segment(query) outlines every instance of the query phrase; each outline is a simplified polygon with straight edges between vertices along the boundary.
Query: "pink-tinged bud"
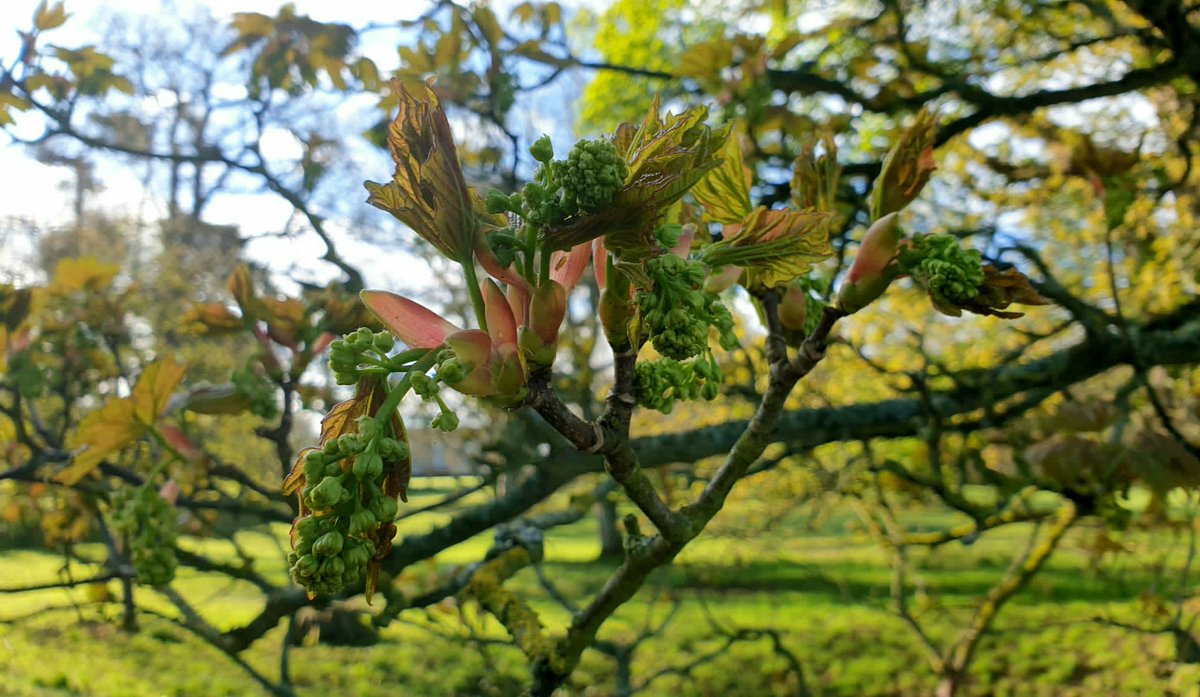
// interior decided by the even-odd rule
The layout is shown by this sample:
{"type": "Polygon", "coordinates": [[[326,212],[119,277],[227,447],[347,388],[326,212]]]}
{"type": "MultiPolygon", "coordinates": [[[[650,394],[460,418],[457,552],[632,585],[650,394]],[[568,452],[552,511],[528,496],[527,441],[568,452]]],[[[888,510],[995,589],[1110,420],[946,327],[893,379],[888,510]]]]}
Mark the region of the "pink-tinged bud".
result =
{"type": "Polygon", "coordinates": [[[723,267],[719,272],[709,274],[704,283],[704,291],[710,293],[720,293],[730,288],[737,283],[743,273],[743,269],[740,266],[731,265],[723,267]]]}
{"type": "Polygon", "coordinates": [[[484,302],[489,334],[496,350],[502,357],[517,353],[517,325],[515,315],[504,293],[494,281],[487,279],[481,286],[484,302]]]}
{"type": "Polygon", "coordinates": [[[493,342],[487,333],[477,329],[461,330],[446,337],[445,343],[453,350],[455,355],[469,373],[475,369],[486,366],[490,359],[493,349],[493,342]]]}
{"type": "Polygon", "coordinates": [[[493,377],[491,367],[494,349],[491,338],[483,330],[471,329],[458,332],[447,337],[445,342],[454,352],[455,356],[468,373],[464,379],[449,386],[464,394],[483,397],[490,396],[493,391],[493,377]]]}
{"type": "Polygon", "coordinates": [[[508,302],[513,311],[516,322],[518,326],[528,325],[530,308],[531,296],[527,287],[521,287],[513,285],[509,285],[505,290],[508,302]]]}
{"type": "Polygon", "coordinates": [[[166,442],[170,444],[178,453],[194,463],[200,462],[206,458],[204,452],[194,445],[178,427],[170,424],[165,424],[157,428],[160,434],[166,442]]]}
{"type": "Polygon", "coordinates": [[[902,236],[896,213],[890,213],[877,220],[868,231],[839,291],[837,302],[839,309],[849,314],[856,312],[880,297],[896,276],[890,267],[896,256],[902,236]]]}
{"type": "Polygon", "coordinates": [[[565,317],[567,305],[567,293],[566,288],[552,280],[535,290],[531,304],[530,327],[544,344],[551,346],[556,344],[559,330],[565,317]]]}
{"type": "Polygon", "coordinates": [[[391,292],[375,290],[364,290],[360,294],[363,303],[384,325],[394,335],[411,348],[435,348],[442,345],[448,335],[460,331],[458,327],[418,303],[391,292]]]}
{"type": "Polygon", "coordinates": [[[169,479],[161,486],[158,493],[161,498],[171,505],[175,505],[181,492],[179,485],[174,479],[169,479]]]}
{"type": "Polygon", "coordinates": [[[573,247],[569,252],[556,251],[552,254],[550,278],[560,284],[568,294],[578,283],[593,251],[593,244],[589,241],[573,247]]]}
{"type": "Polygon", "coordinates": [[[803,331],[807,320],[808,312],[808,303],[807,292],[801,283],[796,280],[789,284],[780,301],[779,310],[780,325],[785,329],[796,331],[803,331]]]}
{"type": "Polygon", "coordinates": [[[677,243],[672,249],[672,253],[680,257],[685,259],[689,256],[696,231],[696,224],[689,223],[683,226],[683,231],[677,243]]]}
{"type": "Polygon", "coordinates": [[[594,276],[597,283],[598,287],[602,289],[606,287],[607,255],[607,251],[603,241],[603,237],[598,237],[592,243],[592,255],[594,276]]]}
{"type": "Polygon", "coordinates": [[[310,353],[316,355],[321,353],[330,346],[330,344],[337,338],[332,332],[324,332],[310,345],[310,353]]]}

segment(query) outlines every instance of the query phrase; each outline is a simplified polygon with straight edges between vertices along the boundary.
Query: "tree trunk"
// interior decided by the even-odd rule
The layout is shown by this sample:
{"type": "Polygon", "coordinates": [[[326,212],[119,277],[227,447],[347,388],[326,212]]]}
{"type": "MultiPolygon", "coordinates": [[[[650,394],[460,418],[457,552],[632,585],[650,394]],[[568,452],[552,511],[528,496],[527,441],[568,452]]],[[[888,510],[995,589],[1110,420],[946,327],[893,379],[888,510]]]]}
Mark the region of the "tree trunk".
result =
{"type": "Polygon", "coordinates": [[[597,503],[597,518],[601,546],[600,559],[622,559],[624,555],[623,541],[618,528],[618,518],[616,504],[606,497],[601,497],[597,503]]]}

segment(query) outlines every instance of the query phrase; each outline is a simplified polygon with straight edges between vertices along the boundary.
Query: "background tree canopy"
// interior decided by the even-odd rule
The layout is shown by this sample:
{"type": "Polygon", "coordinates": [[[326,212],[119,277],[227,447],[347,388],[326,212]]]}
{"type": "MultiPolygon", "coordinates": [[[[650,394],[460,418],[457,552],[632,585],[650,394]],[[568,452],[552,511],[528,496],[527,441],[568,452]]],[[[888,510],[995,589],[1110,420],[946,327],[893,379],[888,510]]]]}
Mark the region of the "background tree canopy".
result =
{"type": "Polygon", "coordinates": [[[8,200],[0,230],[0,632],[9,650],[0,655],[13,694],[309,694],[534,695],[1193,694],[1200,679],[1195,564],[1200,482],[1200,176],[1192,161],[1200,130],[1200,3],[1178,0],[615,1],[597,4],[436,2],[359,18],[318,3],[220,15],[174,5],[155,15],[83,12],[56,2],[25,8],[18,41],[0,60],[0,115],[12,180],[54,170],[64,187],[36,202],[8,200]]]}

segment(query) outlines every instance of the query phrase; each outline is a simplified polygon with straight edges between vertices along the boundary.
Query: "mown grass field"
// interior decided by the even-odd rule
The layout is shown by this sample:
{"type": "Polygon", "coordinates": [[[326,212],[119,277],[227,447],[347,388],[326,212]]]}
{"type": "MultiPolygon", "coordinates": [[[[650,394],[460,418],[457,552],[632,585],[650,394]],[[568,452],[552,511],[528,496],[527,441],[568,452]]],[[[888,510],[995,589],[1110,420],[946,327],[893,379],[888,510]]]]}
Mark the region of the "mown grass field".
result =
{"type": "MultiPolygon", "coordinates": [[[[766,533],[702,537],[606,625],[602,638],[626,644],[674,611],[672,619],[659,634],[642,642],[633,657],[632,682],[647,696],[796,695],[796,676],[766,638],[740,642],[682,676],[671,671],[719,650],[724,642],[711,626],[714,620],[727,630],[769,628],[780,631],[785,647],[802,662],[807,686],[817,695],[926,695],[934,689],[933,673],[913,636],[890,611],[891,574],[884,554],[863,535],[849,513],[826,516],[813,526],[801,514],[779,522],[766,533]]],[[[1089,531],[1079,528],[1039,576],[1005,610],[977,655],[967,695],[1200,695],[1200,665],[1175,663],[1171,637],[1135,633],[1093,621],[1104,618],[1134,621],[1144,617],[1143,594],[1154,587],[1149,557],[1129,560],[1117,578],[1093,568],[1084,550],[1089,531]]],[[[0,596],[0,695],[42,696],[57,695],[253,695],[265,693],[240,667],[166,618],[143,613],[138,634],[120,632],[116,582],[112,602],[96,602],[96,589],[53,590],[0,596]]],[[[427,612],[408,613],[385,629],[378,644],[364,648],[303,646],[288,652],[293,683],[299,695],[519,695],[525,676],[522,655],[499,641],[505,633],[466,605],[447,602],[427,612]],[[465,641],[466,626],[478,641],[465,641]]],[[[1014,526],[988,534],[973,545],[950,544],[931,556],[918,554],[911,604],[936,641],[946,641],[960,630],[973,607],[1028,539],[1029,526],[1014,526]]],[[[544,571],[567,595],[578,598],[598,588],[612,565],[594,561],[598,551],[595,523],[587,519],[549,535],[544,571]]],[[[182,569],[174,587],[218,629],[238,625],[255,615],[263,599],[251,585],[182,569]]],[[[65,578],[62,557],[41,551],[0,551],[0,587],[14,587],[65,578]]],[[[284,525],[243,530],[235,539],[263,573],[282,580],[284,525]]],[[[414,588],[449,567],[478,561],[491,542],[481,535],[410,571],[398,581],[414,588]]],[[[614,663],[608,656],[590,650],[566,694],[599,696],[614,694],[614,663]]],[[[242,655],[247,663],[270,678],[277,677],[285,628],[280,626],[242,655]]],[[[542,591],[529,569],[510,582],[532,598],[551,629],[564,626],[569,614],[542,591]]],[[[237,558],[229,540],[185,538],[181,544],[229,561],[237,558]]],[[[908,521],[933,528],[956,522],[948,512],[923,510],[910,512],[908,521]]],[[[153,590],[138,588],[139,601],[169,617],[173,608],[153,590]]],[[[1164,534],[1159,548],[1169,564],[1182,562],[1180,541],[1164,534]]],[[[447,482],[426,482],[412,504],[430,501],[447,482]]],[[[436,522],[426,515],[401,529],[414,533],[436,522]]],[[[74,563],[68,573],[82,579],[94,570],[74,563]]]]}

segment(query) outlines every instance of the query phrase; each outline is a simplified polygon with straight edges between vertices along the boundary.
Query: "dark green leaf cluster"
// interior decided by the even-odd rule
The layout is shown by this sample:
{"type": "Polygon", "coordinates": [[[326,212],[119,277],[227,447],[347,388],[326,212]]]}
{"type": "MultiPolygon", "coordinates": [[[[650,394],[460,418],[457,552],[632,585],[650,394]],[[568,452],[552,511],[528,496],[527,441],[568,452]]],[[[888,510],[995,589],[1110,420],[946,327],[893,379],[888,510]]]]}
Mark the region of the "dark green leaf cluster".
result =
{"type": "Polygon", "coordinates": [[[981,252],[973,249],[964,249],[955,237],[948,235],[917,235],[910,246],[900,250],[899,259],[900,268],[926,289],[935,302],[940,301],[948,305],[960,305],[976,297],[984,281],[984,275],[981,252]]]}
{"type": "Polygon", "coordinates": [[[702,356],[686,361],[677,361],[669,358],[637,363],[635,377],[635,395],[639,406],[656,410],[664,414],[670,414],[677,400],[691,401],[700,398],[711,401],[718,395],[721,381],[721,371],[709,351],[702,356]]]}
{"type": "Polygon", "coordinates": [[[407,443],[384,435],[382,426],[372,417],[360,417],[357,432],[343,435],[327,443],[322,450],[314,450],[305,455],[304,472],[307,483],[300,494],[308,513],[296,520],[294,550],[288,558],[293,578],[313,594],[334,594],[362,577],[377,548],[370,537],[381,525],[391,524],[398,509],[397,501],[384,491],[384,461],[396,461],[409,457],[407,443]]]}
{"type": "Polygon", "coordinates": [[[112,498],[112,520],[114,529],[123,536],[127,545],[126,552],[133,566],[139,583],[154,586],[166,585],[174,579],[177,564],[175,548],[178,533],[175,508],[151,488],[143,486],[136,489],[117,491],[112,498]]]}
{"type": "Polygon", "coordinates": [[[639,293],[636,298],[641,318],[643,331],[657,351],[667,357],[677,360],[685,360],[708,351],[709,328],[718,330],[720,347],[729,351],[737,345],[732,316],[716,295],[702,291],[706,270],[702,262],[686,260],[673,254],[665,254],[646,261],[646,272],[654,283],[652,292],[639,293]]]}
{"type": "Polygon", "coordinates": [[[388,355],[395,343],[394,337],[388,332],[372,333],[368,328],[361,328],[331,343],[329,363],[338,385],[355,385],[365,373],[392,373],[393,367],[388,355]]]}

